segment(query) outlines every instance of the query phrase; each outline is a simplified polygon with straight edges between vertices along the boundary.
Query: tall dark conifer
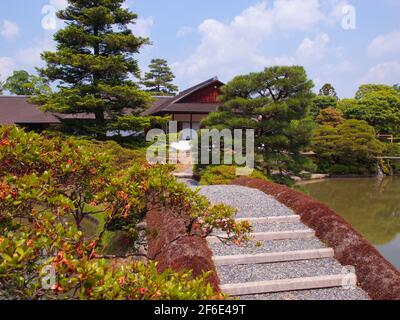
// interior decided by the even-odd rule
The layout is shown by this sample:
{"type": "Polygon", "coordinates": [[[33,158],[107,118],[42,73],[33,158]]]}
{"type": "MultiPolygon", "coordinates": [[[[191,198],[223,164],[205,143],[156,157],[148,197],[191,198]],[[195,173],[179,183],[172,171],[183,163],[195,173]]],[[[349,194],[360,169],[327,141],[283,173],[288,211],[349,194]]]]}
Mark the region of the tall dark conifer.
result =
{"type": "Polygon", "coordinates": [[[175,76],[168,65],[167,61],[163,59],[152,59],[149,68],[149,72],[146,73],[144,79],[143,84],[146,88],[146,91],[150,92],[154,94],[168,95],[172,95],[178,91],[178,87],[173,84],[175,76]]]}
{"type": "Polygon", "coordinates": [[[69,114],[84,113],[93,114],[96,119],[97,130],[103,133],[108,118],[115,118],[121,115],[124,108],[134,108],[134,114],[138,114],[148,103],[150,99],[148,94],[140,90],[139,86],[133,79],[141,77],[136,56],[143,45],[149,44],[149,39],[135,36],[128,27],[137,20],[137,15],[123,6],[124,0],[70,0],[67,8],[58,12],[58,17],[66,22],[66,27],[55,34],[58,49],[54,52],[43,52],[42,57],[46,64],[45,68],[39,69],[40,75],[57,84],[59,89],[55,94],[37,96],[32,100],[42,106],[44,110],[69,114]]]}

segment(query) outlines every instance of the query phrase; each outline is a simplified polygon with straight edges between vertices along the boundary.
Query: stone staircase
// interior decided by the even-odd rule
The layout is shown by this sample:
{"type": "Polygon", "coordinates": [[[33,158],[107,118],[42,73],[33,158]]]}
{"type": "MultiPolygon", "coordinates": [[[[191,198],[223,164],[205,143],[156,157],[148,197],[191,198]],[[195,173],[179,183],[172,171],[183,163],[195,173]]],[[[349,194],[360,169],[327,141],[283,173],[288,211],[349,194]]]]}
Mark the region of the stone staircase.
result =
{"type": "Polygon", "coordinates": [[[247,220],[252,223],[255,230],[251,243],[240,246],[226,245],[219,241],[217,235],[212,236],[208,238],[210,247],[214,253],[214,260],[221,283],[221,290],[225,293],[247,299],[258,297],[257,299],[268,299],[268,294],[281,292],[288,293],[296,291],[300,292],[305,291],[315,290],[314,295],[318,296],[318,289],[334,288],[330,298],[334,300],[334,294],[340,298],[344,293],[356,299],[367,299],[368,297],[362,290],[357,288],[357,278],[350,268],[344,267],[334,259],[334,249],[328,248],[315,237],[315,233],[300,222],[299,216],[291,215],[287,216],[271,217],[239,218],[238,221],[247,220]]]}
{"type": "MultiPolygon", "coordinates": [[[[357,287],[357,279],[353,268],[342,266],[334,257],[334,251],[326,246],[315,236],[315,232],[300,221],[300,217],[274,199],[254,189],[232,186],[211,186],[201,188],[200,193],[207,197],[213,204],[224,203],[238,209],[237,221],[249,221],[252,225],[254,230],[252,241],[241,246],[224,244],[218,238],[221,234],[214,234],[207,239],[214,256],[214,260],[221,283],[220,287],[223,292],[230,295],[239,297],[244,300],[370,300],[369,296],[361,288],[357,287]]],[[[179,181],[186,184],[192,188],[197,188],[198,184],[191,179],[192,171],[187,170],[175,174],[179,181]]]]}

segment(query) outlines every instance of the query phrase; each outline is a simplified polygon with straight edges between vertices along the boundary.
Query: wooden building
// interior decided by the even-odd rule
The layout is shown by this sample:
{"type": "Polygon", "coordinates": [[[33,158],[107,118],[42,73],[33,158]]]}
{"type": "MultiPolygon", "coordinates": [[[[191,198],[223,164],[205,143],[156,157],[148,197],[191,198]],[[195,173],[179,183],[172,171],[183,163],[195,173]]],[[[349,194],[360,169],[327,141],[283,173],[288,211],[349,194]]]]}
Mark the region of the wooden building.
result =
{"type": "MultiPolygon", "coordinates": [[[[143,115],[163,116],[170,115],[171,119],[178,122],[178,132],[187,129],[197,130],[200,129],[200,122],[211,113],[216,111],[219,105],[218,98],[221,94],[221,88],[224,84],[215,77],[181,92],[177,96],[171,97],[157,97],[153,107],[143,112],[143,115]]],[[[184,140],[190,138],[190,134],[186,134],[186,137],[183,137],[184,140]]]]}
{"type": "MultiPolygon", "coordinates": [[[[217,110],[218,104],[218,97],[221,93],[220,89],[224,84],[215,77],[188,89],[172,97],[154,97],[153,105],[141,114],[145,116],[163,116],[170,115],[171,119],[178,122],[178,131],[189,129],[199,130],[200,126],[200,121],[205,118],[208,114],[217,110]]],[[[29,103],[28,97],[22,96],[0,96],[0,125],[9,125],[13,124],[25,127],[31,130],[40,131],[49,127],[59,125],[64,121],[75,120],[94,121],[94,115],[90,114],[78,114],[74,115],[64,114],[58,114],[40,111],[36,105],[29,103]]],[[[127,109],[125,113],[129,114],[131,110],[127,109]]],[[[191,137],[183,137],[184,140],[191,137]]]]}

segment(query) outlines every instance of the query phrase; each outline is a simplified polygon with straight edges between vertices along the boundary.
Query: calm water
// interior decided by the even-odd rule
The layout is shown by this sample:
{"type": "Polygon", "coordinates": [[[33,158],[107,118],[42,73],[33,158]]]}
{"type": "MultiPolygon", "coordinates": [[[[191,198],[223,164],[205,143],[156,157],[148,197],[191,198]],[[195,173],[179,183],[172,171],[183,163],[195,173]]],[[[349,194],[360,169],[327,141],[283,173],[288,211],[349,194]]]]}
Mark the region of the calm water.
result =
{"type": "Polygon", "coordinates": [[[385,178],[381,180],[376,178],[356,179],[333,179],[304,185],[312,197],[324,203],[341,215],[359,232],[371,242],[381,253],[388,260],[400,270],[400,177],[394,178],[385,178]]]}

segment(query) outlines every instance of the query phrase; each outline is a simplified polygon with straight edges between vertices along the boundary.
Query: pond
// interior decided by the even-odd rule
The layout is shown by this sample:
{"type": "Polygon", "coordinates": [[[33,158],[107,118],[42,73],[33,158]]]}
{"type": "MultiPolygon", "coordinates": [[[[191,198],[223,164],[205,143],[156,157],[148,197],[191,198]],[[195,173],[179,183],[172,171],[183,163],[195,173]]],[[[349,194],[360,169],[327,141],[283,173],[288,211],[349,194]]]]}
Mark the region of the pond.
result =
{"type": "Polygon", "coordinates": [[[380,253],[396,267],[400,270],[400,177],[390,177],[382,179],[374,178],[340,179],[332,179],[309,183],[304,185],[310,196],[324,203],[337,212],[381,252],[380,253]]]}

